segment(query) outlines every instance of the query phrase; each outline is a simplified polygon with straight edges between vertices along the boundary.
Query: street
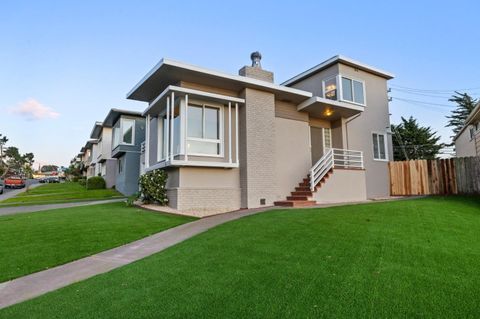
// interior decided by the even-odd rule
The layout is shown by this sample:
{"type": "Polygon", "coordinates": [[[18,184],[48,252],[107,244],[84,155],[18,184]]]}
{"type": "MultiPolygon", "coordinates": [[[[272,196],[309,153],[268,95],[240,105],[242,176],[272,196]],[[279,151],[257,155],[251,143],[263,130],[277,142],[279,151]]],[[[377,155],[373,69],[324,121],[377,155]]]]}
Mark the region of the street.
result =
{"type": "Polygon", "coordinates": [[[4,188],[4,193],[0,195],[0,201],[13,197],[18,194],[27,190],[28,187],[34,185],[39,184],[37,179],[28,179],[26,182],[26,187],[21,189],[10,189],[4,188]]]}

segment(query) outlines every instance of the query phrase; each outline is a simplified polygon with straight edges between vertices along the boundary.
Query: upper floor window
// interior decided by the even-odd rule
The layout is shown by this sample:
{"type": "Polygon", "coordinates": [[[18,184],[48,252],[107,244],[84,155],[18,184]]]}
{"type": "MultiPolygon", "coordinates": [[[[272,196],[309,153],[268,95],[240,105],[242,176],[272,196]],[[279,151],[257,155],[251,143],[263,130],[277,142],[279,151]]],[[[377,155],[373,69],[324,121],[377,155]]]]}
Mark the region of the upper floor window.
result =
{"type": "Polygon", "coordinates": [[[323,87],[324,97],[328,99],[335,100],[344,101],[358,104],[365,105],[365,89],[364,82],[359,80],[352,79],[348,77],[338,75],[327,79],[323,81],[323,87]]]}
{"type": "Polygon", "coordinates": [[[113,148],[120,144],[133,145],[134,143],[134,138],[135,120],[133,119],[122,118],[117,123],[113,129],[113,137],[114,143],[113,148]]]}
{"type": "Polygon", "coordinates": [[[364,91],[364,84],[363,82],[345,77],[342,76],[342,100],[364,105],[365,104],[364,91]]]}

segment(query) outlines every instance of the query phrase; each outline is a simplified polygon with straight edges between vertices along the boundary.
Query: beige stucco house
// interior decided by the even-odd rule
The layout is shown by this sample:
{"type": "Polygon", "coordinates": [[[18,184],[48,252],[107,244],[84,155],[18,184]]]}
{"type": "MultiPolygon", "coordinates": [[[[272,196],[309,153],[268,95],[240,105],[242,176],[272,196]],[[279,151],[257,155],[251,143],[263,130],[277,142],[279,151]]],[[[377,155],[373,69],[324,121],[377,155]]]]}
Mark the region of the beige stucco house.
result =
{"type": "Polygon", "coordinates": [[[456,156],[459,157],[480,156],[480,103],[478,103],[467,119],[464,126],[454,138],[456,152],[456,156]]]}
{"type": "Polygon", "coordinates": [[[167,188],[170,206],[179,210],[201,212],[207,214],[272,205],[293,206],[307,206],[322,202],[357,201],[389,195],[388,161],[392,156],[387,88],[387,82],[394,75],[342,56],[336,56],[280,84],[275,84],[273,73],[262,69],[260,62],[261,55],[257,52],[252,54],[252,65],[241,68],[238,75],[232,75],[163,58],[128,94],[127,98],[149,103],[144,112],[146,119],[146,137],[142,167],[146,171],[162,168],[168,172],[167,188]]]}

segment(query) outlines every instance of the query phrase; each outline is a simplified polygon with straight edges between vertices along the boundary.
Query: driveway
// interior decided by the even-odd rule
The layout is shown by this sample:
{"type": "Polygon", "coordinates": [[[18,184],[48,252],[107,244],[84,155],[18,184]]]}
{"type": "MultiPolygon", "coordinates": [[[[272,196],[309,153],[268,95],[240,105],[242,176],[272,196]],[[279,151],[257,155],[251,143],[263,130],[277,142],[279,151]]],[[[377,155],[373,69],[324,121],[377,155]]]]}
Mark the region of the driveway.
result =
{"type": "Polygon", "coordinates": [[[33,179],[28,179],[26,182],[26,187],[21,189],[8,189],[4,188],[4,193],[0,195],[0,201],[16,196],[18,194],[23,192],[27,190],[28,187],[36,187],[40,185],[37,180],[33,179]]]}

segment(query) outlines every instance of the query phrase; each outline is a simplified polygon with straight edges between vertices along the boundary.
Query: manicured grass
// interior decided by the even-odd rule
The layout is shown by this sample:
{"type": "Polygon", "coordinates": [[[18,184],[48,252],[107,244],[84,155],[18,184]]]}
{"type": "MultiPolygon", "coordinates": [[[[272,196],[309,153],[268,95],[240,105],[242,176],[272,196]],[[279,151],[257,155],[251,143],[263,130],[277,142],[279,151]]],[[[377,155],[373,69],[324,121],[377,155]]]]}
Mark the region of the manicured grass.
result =
{"type": "Polygon", "coordinates": [[[0,216],[0,282],[8,280],[87,256],[133,241],[192,220],[191,218],[152,212],[137,208],[128,207],[123,203],[111,203],[23,214],[0,216]]]}
{"type": "Polygon", "coordinates": [[[318,209],[271,211],[225,224],[143,260],[1,311],[1,318],[293,318],[336,317],[347,318],[394,318],[403,317],[456,318],[479,317],[480,279],[480,198],[442,198],[424,199],[318,209]]]}
{"type": "Polygon", "coordinates": [[[123,197],[123,195],[112,189],[89,190],[77,183],[69,182],[64,183],[52,184],[46,184],[30,189],[25,192],[21,193],[14,197],[1,201],[0,202],[0,207],[5,206],[12,206],[30,204],[45,204],[91,200],[109,199],[123,197]]]}

